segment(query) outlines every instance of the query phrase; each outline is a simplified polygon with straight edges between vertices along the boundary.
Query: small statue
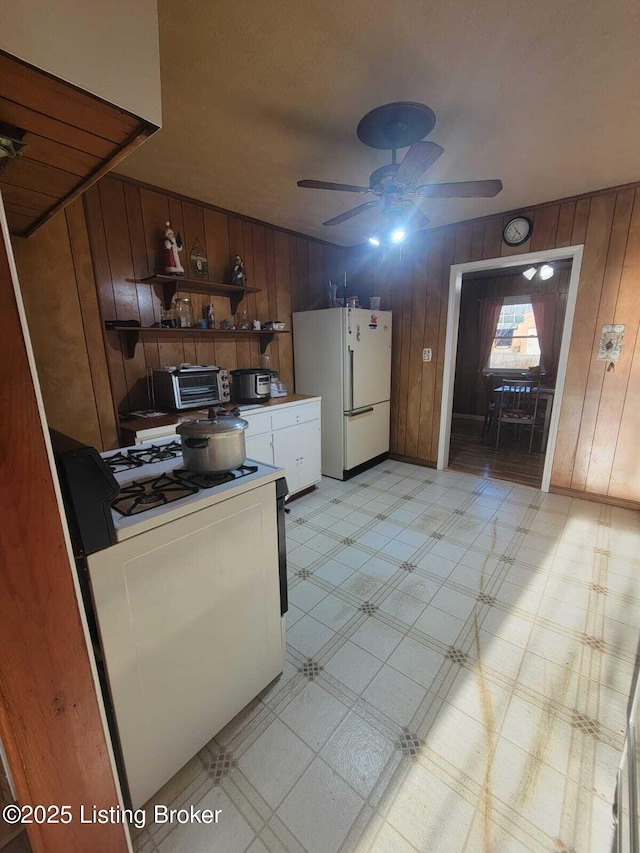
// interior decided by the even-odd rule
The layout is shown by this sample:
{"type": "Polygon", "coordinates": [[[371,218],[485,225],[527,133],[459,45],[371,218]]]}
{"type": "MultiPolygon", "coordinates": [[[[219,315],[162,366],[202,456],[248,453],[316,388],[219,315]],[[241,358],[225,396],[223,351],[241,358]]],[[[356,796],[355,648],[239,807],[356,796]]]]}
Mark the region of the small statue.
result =
{"type": "Polygon", "coordinates": [[[242,258],[238,255],[236,255],[234,261],[234,265],[232,269],[231,280],[231,284],[238,286],[246,286],[247,278],[242,258]]]}
{"type": "Polygon", "coordinates": [[[169,221],[167,221],[165,229],[163,233],[163,262],[165,275],[184,275],[184,269],[180,261],[179,254],[183,249],[182,241],[179,232],[176,237],[169,221]]]}

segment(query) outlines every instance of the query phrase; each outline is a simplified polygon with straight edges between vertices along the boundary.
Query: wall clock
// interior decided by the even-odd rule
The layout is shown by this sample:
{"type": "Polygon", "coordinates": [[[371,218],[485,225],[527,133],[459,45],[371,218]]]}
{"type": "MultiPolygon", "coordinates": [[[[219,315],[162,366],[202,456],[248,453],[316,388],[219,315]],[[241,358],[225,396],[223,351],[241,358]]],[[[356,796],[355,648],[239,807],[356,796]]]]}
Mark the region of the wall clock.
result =
{"type": "Polygon", "coordinates": [[[531,235],[533,226],[531,220],[526,217],[520,216],[512,219],[506,224],[503,230],[503,239],[506,244],[510,246],[519,246],[528,240],[531,235]]]}

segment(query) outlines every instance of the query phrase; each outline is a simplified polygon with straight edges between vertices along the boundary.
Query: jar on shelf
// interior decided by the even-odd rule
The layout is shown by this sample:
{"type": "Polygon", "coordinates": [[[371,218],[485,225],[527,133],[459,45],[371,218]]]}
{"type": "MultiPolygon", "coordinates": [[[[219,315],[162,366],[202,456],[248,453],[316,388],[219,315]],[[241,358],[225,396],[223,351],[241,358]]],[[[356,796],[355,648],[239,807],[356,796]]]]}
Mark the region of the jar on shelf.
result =
{"type": "Polygon", "coordinates": [[[175,304],[176,316],[178,321],[177,325],[182,328],[189,328],[194,326],[194,318],[193,309],[191,301],[188,297],[180,297],[175,299],[175,304]]]}
{"type": "Polygon", "coordinates": [[[271,354],[266,353],[261,356],[261,367],[267,371],[272,372],[272,363],[271,354]]]}
{"type": "Polygon", "coordinates": [[[179,326],[179,320],[177,316],[176,307],[172,304],[170,308],[161,310],[161,326],[172,328],[179,326]]]}
{"type": "Polygon", "coordinates": [[[251,330],[251,323],[249,319],[247,310],[242,308],[235,316],[235,324],[237,329],[242,330],[251,330]]]}

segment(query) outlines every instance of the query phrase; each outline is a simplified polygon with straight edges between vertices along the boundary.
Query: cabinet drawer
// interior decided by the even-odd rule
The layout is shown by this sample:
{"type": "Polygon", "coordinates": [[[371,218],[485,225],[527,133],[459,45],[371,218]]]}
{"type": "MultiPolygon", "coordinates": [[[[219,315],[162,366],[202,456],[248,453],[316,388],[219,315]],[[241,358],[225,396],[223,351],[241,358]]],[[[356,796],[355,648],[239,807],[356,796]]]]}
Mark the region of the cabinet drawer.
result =
{"type": "Polygon", "coordinates": [[[176,435],[176,424],[166,426],[139,430],[134,433],[130,433],[134,438],[134,444],[140,444],[146,442],[151,442],[163,438],[173,436],[180,442],[180,437],[176,435]]]}
{"type": "Polygon", "coordinates": [[[271,431],[271,417],[269,413],[263,412],[257,414],[243,413],[241,411],[241,416],[247,421],[249,425],[245,432],[245,438],[249,438],[255,435],[267,433],[271,431]]]}
{"type": "Polygon", "coordinates": [[[284,409],[271,414],[272,430],[276,430],[320,419],[320,403],[305,404],[284,409]]]}

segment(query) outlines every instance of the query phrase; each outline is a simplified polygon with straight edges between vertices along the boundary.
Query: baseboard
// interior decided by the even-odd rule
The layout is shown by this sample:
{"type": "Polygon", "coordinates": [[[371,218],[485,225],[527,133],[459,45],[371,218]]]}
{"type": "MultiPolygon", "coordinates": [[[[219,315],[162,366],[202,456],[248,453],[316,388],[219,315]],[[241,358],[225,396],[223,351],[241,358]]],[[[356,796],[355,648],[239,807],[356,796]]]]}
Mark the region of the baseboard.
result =
{"type": "Polygon", "coordinates": [[[357,475],[366,471],[389,458],[389,453],[383,453],[351,469],[343,471],[343,481],[346,481],[357,475]]]}
{"type": "Polygon", "coordinates": [[[599,494],[584,492],[579,490],[557,487],[552,484],[549,490],[551,493],[601,503],[607,504],[631,510],[640,511],[640,502],[617,498],[599,494]]]}
{"type": "Polygon", "coordinates": [[[389,458],[395,461],[399,461],[433,469],[437,469],[437,463],[420,458],[411,457],[393,453],[389,453],[389,458]]]}

